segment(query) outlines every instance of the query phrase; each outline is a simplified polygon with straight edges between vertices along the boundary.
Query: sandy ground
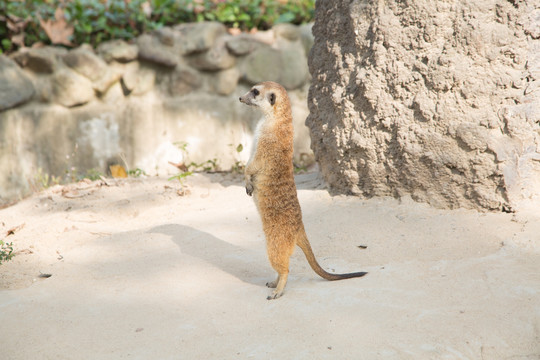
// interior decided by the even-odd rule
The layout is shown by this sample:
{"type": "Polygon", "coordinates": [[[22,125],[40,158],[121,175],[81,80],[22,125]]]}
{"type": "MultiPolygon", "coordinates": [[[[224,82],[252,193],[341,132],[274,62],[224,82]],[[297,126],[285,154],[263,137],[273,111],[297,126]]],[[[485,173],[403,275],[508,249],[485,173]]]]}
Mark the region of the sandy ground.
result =
{"type": "Polygon", "coordinates": [[[305,225],[316,254],[324,267],[334,272],[369,271],[367,277],[333,282],[324,281],[311,271],[300,250],[294,254],[285,295],[276,301],[265,300],[270,291],[263,284],[275,276],[267,260],[261,224],[254,205],[236,178],[219,175],[196,175],[188,180],[190,194],[181,194],[179,183],[155,178],[56,187],[0,211],[0,240],[12,228],[17,229],[4,240],[12,241],[18,256],[0,266],[0,359],[442,359],[540,359],[540,220],[533,214],[484,214],[466,210],[444,211],[406,200],[382,199],[363,200],[344,196],[331,197],[322,187],[316,173],[296,177],[305,225]]]}

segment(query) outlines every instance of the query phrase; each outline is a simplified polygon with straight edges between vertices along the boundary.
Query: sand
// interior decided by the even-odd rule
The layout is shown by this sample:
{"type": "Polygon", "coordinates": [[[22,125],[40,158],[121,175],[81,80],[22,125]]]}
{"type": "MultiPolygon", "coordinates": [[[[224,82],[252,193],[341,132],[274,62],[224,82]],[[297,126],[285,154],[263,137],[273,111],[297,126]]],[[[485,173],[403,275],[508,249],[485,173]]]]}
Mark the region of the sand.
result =
{"type": "Polygon", "coordinates": [[[276,277],[267,260],[261,224],[252,199],[246,195],[240,179],[232,175],[193,175],[184,186],[161,178],[98,181],[54,187],[0,211],[0,239],[13,243],[17,256],[0,266],[0,359],[412,359],[540,359],[540,213],[480,213],[470,210],[439,210],[406,199],[378,198],[367,200],[344,196],[329,196],[316,172],[296,177],[306,230],[322,267],[334,272],[369,271],[363,278],[331,282],[319,278],[309,267],[300,250],[293,255],[288,285],[282,298],[268,302],[265,282],[276,277]]]}

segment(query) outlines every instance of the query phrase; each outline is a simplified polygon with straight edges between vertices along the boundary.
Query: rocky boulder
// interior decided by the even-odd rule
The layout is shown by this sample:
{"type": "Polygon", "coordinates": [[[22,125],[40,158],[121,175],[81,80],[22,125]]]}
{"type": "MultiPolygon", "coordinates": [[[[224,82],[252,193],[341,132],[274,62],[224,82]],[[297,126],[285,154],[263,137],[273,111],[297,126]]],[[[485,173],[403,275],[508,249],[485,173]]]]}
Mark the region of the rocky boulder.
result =
{"type": "Polygon", "coordinates": [[[268,80],[277,82],[283,85],[286,89],[291,90],[299,87],[307,81],[309,74],[307,63],[307,59],[301,37],[301,33],[298,27],[288,24],[277,25],[272,32],[274,37],[272,47],[261,42],[254,46],[254,50],[250,51],[246,57],[244,64],[244,72],[243,77],[248,83],[253,84],[268,80]]]}
{"type": "Polygon", "coordinates": [[[137,45],[129,44],[122,40],[114,40],[106,42],[100,44],[97,49],[98,54],[107,62],[116,61],[123,63],[131,62],[137,59],[138,55],[138,50],[137,45]]]}
{"type": "Polygon", "coordinates": [[[149,34],[145,34],[140,36],[137,40],[138,50],[139,48],[138,58],[141,60],[168,68],[175,68],[178,64],[179,54],[176,54],[175,48],[160,41],[158,37],[153,36],[149,34]]]}
{"type": "Polygon", "coordinates": [[[154,87],[156,80],[156,74],[151,69],[136,62],[128,64],[122,77],[121,82],[123,89],[125,94],[141,95],[151,91],[154,87]]]}
{"type": "Polygon", "coordinates": [[[260,46],[260,43],[252,38],[252,37],[246,34],[240,34],[235,36],[230,37],[226,42],[227,49],[234,55],[238,56],[242,56],[246,55],[250,53],[258,47],[260,46]]]}
{"type": "Polygon", "coordinates": [[[218,39],[210,49],[206,51],[192,55],[189,59],[191,66],[202,71],[217,71],[232,68],[235,64],[236,60],[234,56],[230,54],[227,48],[225,39],[223,38],[218,39]]]}
{"type": "Polygon", "coordinates": [[[180,96],[185,95],[196,89],[200,87],[202,81],[200,76],[198,72],[186,66],[181,66],[176,68],[174,72],[171,72],[164,82],[167,87],[168,91],[171,96],[180,96]]]}
{"type": "Polygon", "coordinates": [[[67,54],[67,50],[59,47],[46,47],[44,48],[25,48],[13,55],[13,59],[18,63],[20,67],[27,69],[40,74],[52,74],[61,62],[61,57],[67,54]]]}
{"type": "Polygon", "coordinates": [[[540,63],[538,30],[540,17],[529,15],[535,12],[532,2],[496,2],[489,0],[403,2],[395,0],[380,2],[354,0],[318,2],[313,30],[315,41],[309,60],[312,81],[308,102],[310,114],[306,122],[311,131],[312,146],[324,177],[333,191],[364,196],[405,196],[443,208],[467,208],[510,211],[540,201],[540,95],[538,88],[540,63]]]}
{"type": "Polygon", "coordinates": [[[34,94],[34,88],[31,80],[12,60],[0,54],[0,111],[2,111],[26,102],[30,100],[34,94]]]}
{"type": "Polygon", "coordinates": [[[53,75],[51,83],[52,93],[52,99],[57,103],[67,107],[73,107],[78,105],[82,105],[90,101],[94,96],[94,92],[92,82],[87,78],[67,68],[65,68],[58,71],[53,75]]]}
{"type": "Polygon", "coordinates": [[[215,43],[217,38],[227,34],[226,28],[223,24],[216,22],[205,22],[203,23],[181,24],[175,28],[181,35],[181,47],[183,55],[189,55],[206,51],[210,49],[215,43]]]}
{"type": "Polygon", "coordinates": [[[74,70],[78,73],[93,81],[97,80],[102,77],[104,72],[106,72],[107,68],[106,62],[95,54],[90,46],[82,46],[67,53],[63,58],[64,63],[74,70]]]}

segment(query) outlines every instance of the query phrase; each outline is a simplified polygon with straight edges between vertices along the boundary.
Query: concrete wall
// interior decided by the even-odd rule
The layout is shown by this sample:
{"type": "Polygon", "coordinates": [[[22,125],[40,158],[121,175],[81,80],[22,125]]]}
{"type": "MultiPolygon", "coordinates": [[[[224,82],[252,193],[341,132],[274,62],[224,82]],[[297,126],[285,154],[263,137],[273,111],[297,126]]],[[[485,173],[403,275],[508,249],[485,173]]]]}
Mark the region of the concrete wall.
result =
{"type": "Polygon", "coordinates": [[[110,164],[119,164],[133,169],[139,168],[150,174],[170,174],[179,171],[168,162],[202,162],[216,158],[221,169],[227,170],[237,162],[247,160],[254,127],[260,116],[257,111],[239,103],[238,97],[259,81],[272,80],[280,82],[288,89],[292,102],[295,121],[295,161],[302,165],[313,161],[308,130],[303,123],[308,114],[306,99],[310,78],[307,66],[307,54],[313,42],[310,25],[300,26],[280,25],[269,31],[250,34],[231,35],[220,23],[199,23],[161,29],[151,34],[142,35],[132,45],[122,41],[106,42],[95,50],[85,46],[70,50],[54,47],[23,50],[9,56],[0,56],[0,205],[29,194],[31,183],[40,172],[64,178],[93,169],[105,174],[110,164]],[[176,142],[187,143],[188,157],[176,146],[176,142]],[[240,143],[244,150],[239,153],[235,150],[240,143]]]}

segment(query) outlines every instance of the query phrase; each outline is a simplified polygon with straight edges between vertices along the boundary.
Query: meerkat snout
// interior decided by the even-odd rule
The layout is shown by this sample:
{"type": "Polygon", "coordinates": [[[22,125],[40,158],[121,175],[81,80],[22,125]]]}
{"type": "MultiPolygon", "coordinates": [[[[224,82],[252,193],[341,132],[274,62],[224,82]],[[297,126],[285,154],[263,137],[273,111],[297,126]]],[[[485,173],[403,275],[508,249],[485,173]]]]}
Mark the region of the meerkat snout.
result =
{"type": "Polygon", "coordinates": [[[261,99],[259,98],[260,92],[258,88],[257,87],[259,86],[254,86],[254,87],[250,89],[251,90],[239,98],[239,101],[247,105],[259,106],[259,103],[261,99]]]}

